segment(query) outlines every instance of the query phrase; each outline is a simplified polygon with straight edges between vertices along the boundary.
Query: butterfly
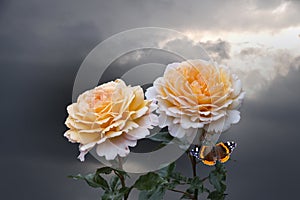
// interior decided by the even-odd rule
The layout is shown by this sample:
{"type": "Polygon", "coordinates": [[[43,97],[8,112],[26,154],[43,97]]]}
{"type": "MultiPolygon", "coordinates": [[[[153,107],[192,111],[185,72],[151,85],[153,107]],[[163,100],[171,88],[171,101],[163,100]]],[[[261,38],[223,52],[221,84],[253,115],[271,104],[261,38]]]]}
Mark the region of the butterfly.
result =
{"type": "Polygon", "coordinates": [[[191,148],[190,154],[195,157],[202,161],[205,164],[211,166],[215,165],[217,161],[221,162],[222,163],[227,162],[230,157],[230,155],[234,149],[237,145],[235,142],[231,141],[232,142],[224,142],[226,143],[221,142],[217,144],[214,146],[206,146],[204,145],[200,147],[199,146],[195,146],[192,150],[191,148]]]}

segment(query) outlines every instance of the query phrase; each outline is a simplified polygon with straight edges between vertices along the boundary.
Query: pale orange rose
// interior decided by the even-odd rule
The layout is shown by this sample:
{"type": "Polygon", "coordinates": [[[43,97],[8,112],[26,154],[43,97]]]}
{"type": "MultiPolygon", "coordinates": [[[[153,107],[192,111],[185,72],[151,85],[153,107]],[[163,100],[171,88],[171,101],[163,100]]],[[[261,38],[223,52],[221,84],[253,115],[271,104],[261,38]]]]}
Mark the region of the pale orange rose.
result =
{"type": "Polygon", "coordinates": [[[169,64],[166,69],[163,76],[156,79],[153,86],[147,90],[146,95],[147,99],[155,100],[158,102],[159,124],[160,127],[168,126],[169,131],[172,136],[180,138],[196,132],[199,128],[203,128],[210,132],[219,133],[228,129],[231,124],[237,123],[240,119],[240,113],[238,109],[244,96],[241,85],[241,81],[235,75],[231,73],[228,67],[209,62],[202,60],[191,60],[186,62],[169,64]]]}
{"type": "Polygon", "coordinates": [[[85,154],[94,147],[96,147],[96,151],[99,156],[104,156],[108,160],[113,160],[117,155],[124,157],[130,152],[129,147],[132,147],[136,145],[138,139],[141,139],[150,134],[149,129],[153,128],[154,125],[157,125],[157,116],[151,113],[157,107],[149,100],[144,100],[144,94],[142,88],[138,86],[133,87],[127,86],[122,80],[118,79],[115,81],[106,83],[84,93],[79,96],[77,102],[68,106],[67,109],[69,115],[65,123],[70,130],[66,131],[64,136],[68,138],[70,142],[76,143],[80,143],[79,148],[80,152],[79,159],[83,162],[85,154]]]}

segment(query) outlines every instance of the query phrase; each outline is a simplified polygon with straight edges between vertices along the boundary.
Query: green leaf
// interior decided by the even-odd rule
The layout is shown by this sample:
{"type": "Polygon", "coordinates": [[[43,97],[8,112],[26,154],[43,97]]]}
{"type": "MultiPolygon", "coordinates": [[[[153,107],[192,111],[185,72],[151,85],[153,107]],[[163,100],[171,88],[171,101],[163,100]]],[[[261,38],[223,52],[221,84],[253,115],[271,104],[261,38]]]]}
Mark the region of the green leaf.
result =
{"type": "Polygon", "coordinates": [[[223,193],[226,189],[225,181],[226,179],[226,171],[223,165],[219,163],[216,164],[216,169],[210,172],[209,177],[209,182],[213,185],[216,190],[217,191],[223,193]]]}
{"type": "Polygon", "coordinates": [[[139,190],[151,190],[155,188],[157,186],[164,182],[164,181],[158,174],[153,172],[150,172],[146,174],[139,177],[139,179],[135,182],[134,187],[138,189],[139,190]]]}
{"type": "MultiPolygon", "coordinates": [[[[186,194],[187,193],[191,195],[194,195],[194,190],[189,188],[186,190],[186,194]]],[[[185,194],[183,194],[180,199],[191,199],[189,195],[185,194]]]]}
{"type": "Polygon", "coordinates": [[[224,192],[226,191],[226,183],[225,185],[226,177],[226,171],[224,165],[218,162],[215,166],[215,169],[210,172],[209,177],[209,181],[213,186],[215,189],[215,191],[210,192],[208,196],[208,199],[215,200],[224,200],[226,195],[224,192]]]}
{"type": "Polygon", "coordinates": [[[158,173],[160,176],[169,178],[173,173],[176,167],[176,165],[174,161],[173,163],[172,163],[166,167],[159,170],[158,173]]]}
{"type": "MultiPolygon", "coordinates": [[[[196,189],[197,191],[198,189],[198,194],[206,192],[209,192],[209,190],[205,188],[203,182],[200,178],[196,176],[197,177],[189,178],[186,183],[190,185],[185,192],[191,195],[194,195],[196,189]]],[[[190,199],[190,196],[185,194],[181,196],[181,199],[190,199]]]]}
{"type": "Polygon", "coordinates": [[[119,190],[120,194],[121,194],[125,197],[126,195],[128,198],[129,194],[133,188],[132,185],[131,187],[127,188],[129,187],[123,187],[119,190]]]}
{"type": "Polygon", "coordinates": [[[112,191],[110,190],[106,190],[102,197],[102,200],[122,200],[125,195],[127,196],[132,188],[124,187],[119,190],[112,191]]]}
{"type": "Polygon", "coordinates": [[[115,173],[117,173],[121,175],[122,176],[130,178],[130,177],[127,172],[115,169],[113,169],[115,173]]]}
{"type": "Polygon", "coordinates": [[[121,184],[120,181],[119,177],[115,176],[111,178],[110,181],[110,187],[112,191],[118,190],[117,189],[120,185],[121,184]]]}
{"type": "Polygon", "coordinates": [[[149,194],[149,191],[140,191],[139,196],[139,200],[142,200],[149,199],[149,196],[152,194],[149,194]]]}
{"type": "Polygon", "coordinates": [[[171,175],[174,171],[176,167],[176,166],[175,162],[174,162],[170,164],[167,169],[167,175],[170,176],[171,176],[171,175]]]}
{"type": "Polygon", "coordinates": [[[207,192],[207,190],[204,186],[203,181],[201,181],[199,177],[195,176],[197,177],[194,177],[190,184],[191,184],[190,188],[193,189],[197,189],[199,193],[207,192]]]}
{"type": "Polygon", "coordinates": [[[219,178],[215,175],[210,174],[209,180],[212,185],[213,185],[216,190],[216,191],[220,192],[224,192],[226,189],[226,185],[218,179],[219,178]]]}
{"type": "Polygon", "coordinates": [[[129,192],[132,188],[133,187],[127,188],[129,187],[123,187],[118,191],[122,194],[125,194],[129,192]]]}
{"type": "Polygon", "coordinates": [[[180,181],[187,182],[188,182],[189,178],[186,177],[181,174],[182,173],[177,172],[173,172],[171,176],[173,179],[180,182],[180,181]]]}
{"type": "Polygon", "coordinates": [[[105,167],[97,169],[96,174],[109,174],[113,171],[111,170],[115,170],[113,168],[109,167],[105,167]]]}
{"type": "Polygon", "coordinates": [[[224,200],[226,196],[226,194],[221,193],[217,191],[214,191],[210,193],[207,198],[213,200],[224,200]]]}
{"type": "Polygon", "coordinates": [[[162,186],[159,186],[153,189],[154,190],[149,190],[141,191],[139,195],[139,200],[162,200],[164,195],[166,191],[166,188],[162,186]]]}
{"type": "Polygon", "coordinates": [[[123,194],[122,194],[117,191],[105,191],[105,192],[102,196],[102,200],[122,200],[123,198],[123,194]]]}
{"type": "Polygon", "coordinates": [[[89,186],[96,188],[102,187],[101,188],[104,190],[109,190],[109,186],[107,182],[104,178],[99,175],[93,174],[89,174],[85,176],[84,176],[80,174],[76,175],[78,176],[68,176],[76,180],[82,179],[80,180],[85,180],[89,186]]]}
{"type": "Polygon", "coordinates": [[[149,137],[147,138],[154,141],[156,141],[164,143],[169,143],[175,138],[168,133],[170,132],[160,132],[156,134],[149,137]]]}
{"type": "Polygon", "coordinates": [[[76,176],[69,176],[69,177],[77,180],[82,179],[80,180],[85,180],[88,184],[90,186],[96,188],[101,188],[105,191],[102,197],[102,199],[107,200],[122,200],[123,197],[128,195],[132,187],[128,188],[123,186],[120,190],[121,182],[120,177],[125,178],[126,176],[129,177],[127,173],[123,171],[114,169],[109,167],[105,167],[97,169],[96,173],[92,174],[89,174],[84,176],[80,174],[76,176]],[[111,174],[112,170],[118,176],[112,176],[112,177],[109,182],[109,185],[108,182],[100,175],[103,174],[110,174],[111,174]]]}
{"type": "Polygon", "coordinates": [[[94,182],[95,182],[100,185],[100,187],[104,190],[109,190],[110,189],[108,184],[106,180],[101,176],[99,175],[95,175],[94,178],[94,182]]]}

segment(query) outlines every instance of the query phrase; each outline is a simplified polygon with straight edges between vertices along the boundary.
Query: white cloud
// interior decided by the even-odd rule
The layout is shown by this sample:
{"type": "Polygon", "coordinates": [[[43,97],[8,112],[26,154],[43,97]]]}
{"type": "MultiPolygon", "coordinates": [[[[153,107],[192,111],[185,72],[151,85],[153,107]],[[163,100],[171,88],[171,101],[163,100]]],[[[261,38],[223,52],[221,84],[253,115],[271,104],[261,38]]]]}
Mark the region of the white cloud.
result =
{"type": "Polygon", "coordinates": [[[299,35],[300,31],[300,27],[296,27],[294,28],[286,28],[274,33],[268,31],[257,33],[245,32],[247,33],[242,33],[234,31],[224,31],[220,34],[209,31],[202,32],[201,30],[191,30],[186,32],[187,36],[196,43],[200,44],[208,50],[209,54],[216,60],[231,67],[239,76],[242,80],[248,97],[254,97],[257,92],[271,84],[274,79],[278,76],[286,76],[292,68],[299,69],[300,43],[299,35]],[[214,44],[214,48],[210,48],[210,44],[214,44]],[[227,48],[224,48],[224,43],[226,44],[227,48]],[[220,41],[224,41],[221,44],[220,41]]]}

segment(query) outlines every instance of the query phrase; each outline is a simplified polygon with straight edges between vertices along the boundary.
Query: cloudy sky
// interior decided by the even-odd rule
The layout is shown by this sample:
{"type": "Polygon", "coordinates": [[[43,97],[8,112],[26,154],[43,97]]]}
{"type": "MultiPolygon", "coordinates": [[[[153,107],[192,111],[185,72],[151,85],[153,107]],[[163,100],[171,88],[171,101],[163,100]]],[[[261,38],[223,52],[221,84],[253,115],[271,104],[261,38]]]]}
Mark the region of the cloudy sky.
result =
{"type": "MultiPolygon", "coordinates": [[[[71,199],[76,200],[99,199],[99,191],[90,188],[84,183],[66,179],[67,175],[94,171],[99,164],[92,156],[88,156],[87,162],[81,163],[76,159],[78,152],[77,146],[70,143],[62,136],[65,130],[66,106],[72,102],[72,91],[76,74],[81,64],[90,51],[102,41],[117,33],[134,28],[153,26],[173,29],[182,32],[186,37],[172,38],[162,41],[165,48],[188,47],[187,51],[197,52],[203,46],[210,56],[220,63],[228,65],[242,79],[247,96],[241,110],[243,119],[222,137],[222,140],[233,140],[238,143],[238,147],[231,157],[237,162],[231,161],[226,164],[228,172],[228,200],[269,199],[279,200],[287,198],[294,199],[298,198],[299,172],[298,150],[300,107],[298,102],[300,98],[300,1],[294,0],[290,1],[272,0],[261,1],[255,0],[229,1],[182,1],[162,0],[158,1],[120,0],[103,1],[57,0],[50,1],[32,0],[22,1],[10,0],[0,0],[0,7],[0,82],[1,94],[0,103],[2,112],[1,119],[2,131],[0,145],[2,179],[1,184],[1,195],[8,199],[71,199]]],[[[156,58],[163,63],[168,63],[172,58],[163,60],[158,53],[147,60],[147,52],[134,52],[114,62],[101,80],[110,80],[121,76],[119,68],[148,61],[153,62],[156,58]],[[137,57],[141,60],[128,60],[137,57]]],[[[183,157],[178,162],[178,166],[182,171],[187,167],[183,157]]],[[[202,166],[198,173],[206,172],[208,167],[202,166]]],[[[165,199],[174,199],[171,194],[165,199]]]]}

